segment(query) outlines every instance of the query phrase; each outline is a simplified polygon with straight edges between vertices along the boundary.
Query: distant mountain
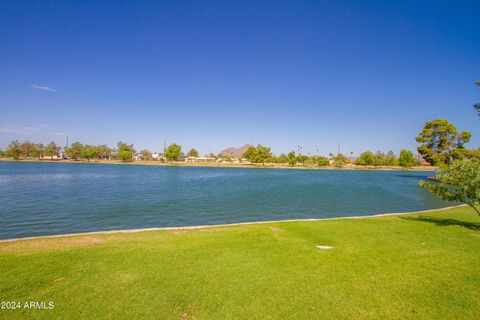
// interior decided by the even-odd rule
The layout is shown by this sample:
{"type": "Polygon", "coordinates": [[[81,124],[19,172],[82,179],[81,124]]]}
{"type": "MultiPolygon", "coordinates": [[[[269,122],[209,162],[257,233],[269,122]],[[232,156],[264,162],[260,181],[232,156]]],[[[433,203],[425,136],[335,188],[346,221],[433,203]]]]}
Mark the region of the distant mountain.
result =
{"type": "Polygon", "coordinates": [[[229,155],[233,157],[240,158],[244,153],[251,145],[247,144],[244,145],[238,148],[232,147],[225,149],[220,152],[220,154],[225,155],[229,155]]]}

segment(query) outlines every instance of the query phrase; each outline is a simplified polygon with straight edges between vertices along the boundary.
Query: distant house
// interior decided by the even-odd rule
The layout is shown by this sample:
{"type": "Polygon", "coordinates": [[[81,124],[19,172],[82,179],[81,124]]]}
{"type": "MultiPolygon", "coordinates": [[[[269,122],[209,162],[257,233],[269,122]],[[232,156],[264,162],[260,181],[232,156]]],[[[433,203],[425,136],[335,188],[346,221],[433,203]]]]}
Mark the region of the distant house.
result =
{"type": "Polygon", "coordinates": [[[43,160],[56,160],[63,159],[59,156],[55,155],[53,156],[44,156],[40,158],[43,160]]]}
{"type": "Polygon", "coordinates": [[[191,157],[187,157],[183,160],[186,162],[195,163],[199,162],[202,163],[211,162],[215,162],[216,160],[215,158],[211,157],[195,157],[189,156],[191,157]]]}

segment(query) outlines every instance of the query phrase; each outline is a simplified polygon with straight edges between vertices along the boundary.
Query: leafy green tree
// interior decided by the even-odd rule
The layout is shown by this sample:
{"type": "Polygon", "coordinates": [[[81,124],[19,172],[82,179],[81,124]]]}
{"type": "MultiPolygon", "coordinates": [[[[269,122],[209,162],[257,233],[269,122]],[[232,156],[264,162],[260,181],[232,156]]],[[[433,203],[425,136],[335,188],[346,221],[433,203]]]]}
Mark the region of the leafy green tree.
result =
{"type": "Polygon", "coordinates": [[[181,154],[181,146],[174,143],[169,146],[168,147],[165,152],[165,158],[170,161],[176,161],[180,158],[181,154]]]}
{"type": "Polygon", "coordinates": [[[365,151],[355,160],[355,164],[357,165],[361,165],[365,166],[370,165],[368,166],[374,165],[375,159],[375,155],[370,151],[365,151]]]}
{"type": "Polygon", "coordinates": [[[141,160],[147,161],[152,160],[152,155],[151,151],[147,149],[144,149],[140,151],[140,156],[141,160]]]}
{"type": "MultiPolygon", "coordinates": [[[[226,162],[232,162],[233,160],[232,156],[229,154],[219,154],[215,157],[218,159],[221,159],[226,162]]],[[[187,153],[187,156],[189,153],[191,152],[187,153]]]]}
{"type": "Polygon", "coordinates": [[[250,161],[251,162],[255,162],[252,160],[256,159],[257,155],[257,151],[256,147],[252,146],[249,146],[247,150],[243,153],[242,157],[250,161]]]}
{"type": "Polygon", "coordinates": [[[470,140],[471,134],[472,133],[464,131],[458,133],[457,128],[446,120],[444,119],[436,119],[426,123],[426,124],[421,133],[416,137],[416,141],[422,144],[418,147],[418,151],[422,157],[432,165],[438,165],[447,163],[453,160],[462,158],[462,150],[464,150],[464,144],[470,140]]]}
{"type": "Polygon", "coordinates": [[[386,161],[385,165],[390,166],[398,166],[398,159],[393,151],[389,150],[386,155],[385,157],[385,161],[386,161]]]}
{"type": "Polygon", "coordinates": [[[112,155],[112,149],[107,146],[108,145],[102,144],[104,145],[98,145],[97,147],[98,153],[98,157],[101,159],[109,159],[112,155]]]}
{"type": "Polygon", "coordinates": [[[17,160],[20,158],[21,152],[20,142],[17,140],[13,140],[15,141],[11,141],[6,151],[6,154],[16,160],[17,160]]]}
{"type": "Polygon", "coordinates": [[[318,164],[318,160],[316,156],[306,156],[306,157],[303,162],[304,164],[309,165],[314,165],[318,164]]]}
{"type": "Polygon", "coordinates": [[[40,143],[36,145],[37,155],[38,158],[40,159],[44,157],[45,155],[45,146],[41,143],[40,143]]]}
{"type": "Polygon", "coordinates": [[[287,157],[285,153],[281,153],[278,157],[275,158],[275,162],[278,163],[282,163],[284,164],[288,162],[288,161],[287,157]]]}
{"type": "Polygon", "coordinates": [[[319,156],[317,159],[317,162],[318,166],[327,166],[331,163],[330,162],[328,158],[323,156],[319,156]]]}
{"type": "Polygon", "coordinates": [[[270,147],[263,146],[261,145],[257,145],[257,148],[259,156],[258,162],[263,163],[272,161],[273,155],[270,147]]]}
{"type": "Polygon", "coordinates": [[[298,156],[297,154],[297,162],[301,164],[303,164],[307,162],[308,162],[309,157],[306,155],[299,154],[298,156]]]}
{"type": "Polygon", "coordinates": [[[380,151],[377,151],[374,156],[374,166],[383,166],[387,165],[387,158],[386,154],[380,151]]]}
{"type": "Polygon", "coordinates": [[[85,147],[84,145],[77,141],[77,142],[72,143],[70,147],[66,148],[66,151],[65,149],[68,158],[75,160],[79,160],[77,159],[82,156],[83,150],[84,152],[85,147]]]}
{"type": "Polygon", "coordinates": [[[123,161],[123,162],[130,161],[131,161],[133,156],[135,152],[135,150],[133,147],[133,145],[129,145],[125,143],[120,141],[117,145],[117,157],[123,161]]]}
{"type": "Polygon", "coordinates": [[[37,148],[37,144],[33,144],[33,148],[31,149],[30,154],[29,156],[33,158],[39,158],[39,154],[40,152],[37,148]]]}
{"type": "Polygon", "coordinates": [[[416,160],[412,152],[408,150],[403,149],[400,151],[399,164],[400,166],[404,168],[408,168],[411,167],[416,164],[416,160]]]}
{"type": "Polygon", "coordinates": [[[345,166],[347,164],[348,160],[343,154],[339,153],[338,155],[333,158],[333,163],[335,166],[340,168],[341,167],[345,166]]]}
{"type": "MultiPolygon", "coordinates": [[[[199,157],[199,154],[197,150],[193,148],[189,150],[187,154],[188,157],[199,157]]],[[[231,157],[230,158],[231,160],[231,157]]]]}
{"type": "Polygon", "coordinates": [[[480,211],[476,206],[480,201],[480,161],[470,160],[455,160],[448,164],[443,166],[442,167],[442,171],[436,175],[437,182],[431,182],[421,181],[420,185],[429,191],[433,194],[438,196],[445,200],[450,201],[462,202],[467,204],[470,206],[480,215],[480,211]]]}
{"type": "Polygon", "coordinates": [[[273,157],[273,154],[271,153],[271,149],[268,147],[263,146],[259,144],[255,148],[254,146],[250,146],[244,153],[242,157],[248,159],[250,162],[255,163],[263,163],[267,162],[272,161],[273,157]]]}
{"type": "Polygon", "coordinates": [[[130,161],[132,160],[133,154],[130,150],[119,150],[121,151],[117,151],[117,155],[119,159],[123,161],[123,162],[130,161]]]}
{"type": "Polygon", "coordinates": [[[46,146],[45,151],[46,156],[49,156],[52,160],[54,156],[59,156],[60,148],[60,147],[57,146],[55,142],[52,141],[46,146]]]}
{"type": "Polygon", "coordinates": [[[297,158],[294,151],[292,151],[287,154],[287,163],[292,167],[294,167],[297,163],[297,158]]]}
{"type": "Polygon", "coordinates": [[[464,158],[469,159],[473,159],[480,160],[480,148],[476,149],[465,149],[463,153],[464,157],[464,158]]]}
{"type": "Polygon", "coordinates": [[[82,151],[80,155],[83,158],[87,159],[88,163],[90,160],[90,159],[95,158],[98,154],[98,150],[96,146],[90,145],[86,145],[82,151]]]}
{"type": "Polygon", "coordinates": [[[27,140],[20,145],[20,152],[22,157],[28,158],[32,157],[36,155],[36,145],[27,140]]]}

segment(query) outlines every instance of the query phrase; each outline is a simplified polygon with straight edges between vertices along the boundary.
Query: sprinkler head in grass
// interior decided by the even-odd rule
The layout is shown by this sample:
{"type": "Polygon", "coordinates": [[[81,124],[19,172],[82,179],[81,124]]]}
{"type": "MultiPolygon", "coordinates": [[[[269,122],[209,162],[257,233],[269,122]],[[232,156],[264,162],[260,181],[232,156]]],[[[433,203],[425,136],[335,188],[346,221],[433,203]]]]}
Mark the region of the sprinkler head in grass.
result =
{"type": "Polygon", "coordinates": [[[332,249],[335,247],[323,245],[317,245],[316,248],[324,250],[332,249]]]}

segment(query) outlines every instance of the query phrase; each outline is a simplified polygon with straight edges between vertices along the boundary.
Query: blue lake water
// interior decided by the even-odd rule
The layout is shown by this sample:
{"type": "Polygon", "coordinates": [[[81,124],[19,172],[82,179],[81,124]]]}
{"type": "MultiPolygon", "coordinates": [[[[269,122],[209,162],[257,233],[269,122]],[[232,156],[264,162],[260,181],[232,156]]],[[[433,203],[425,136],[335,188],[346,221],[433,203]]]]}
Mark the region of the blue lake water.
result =
{"type": "Polygon", "coordinates": [[[104,230],[181,226],[305,218],[319,218],[413,211],[445,207],[450,204],[434,197],[418,186],[418,181],[432,174],[428,172],[265,169],[140,166],[89,164],[0,162],[0,239],[104,230]]]}

